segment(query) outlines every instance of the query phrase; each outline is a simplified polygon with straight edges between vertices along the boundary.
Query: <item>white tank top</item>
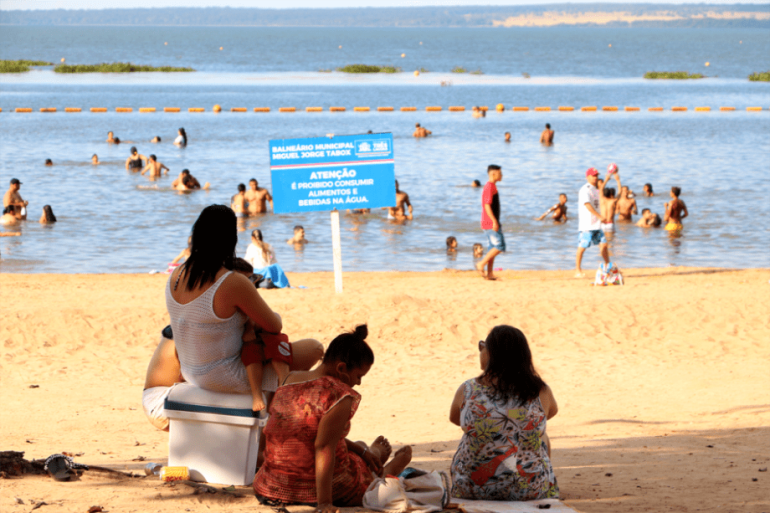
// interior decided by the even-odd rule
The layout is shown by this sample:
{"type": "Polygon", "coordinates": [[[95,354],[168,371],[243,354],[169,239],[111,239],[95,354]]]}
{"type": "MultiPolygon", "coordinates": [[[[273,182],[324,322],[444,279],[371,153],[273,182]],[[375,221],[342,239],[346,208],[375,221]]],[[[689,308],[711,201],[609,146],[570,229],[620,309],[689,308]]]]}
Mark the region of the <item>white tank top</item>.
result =
{"type": "MultiPolygon", "coordinates": [[[[238,310],[229,318],[223,319],[214,314],[213,301],[217,290],[232,271],[226,273],[199,297],[186,304],[180,304],[172,297],[171,277],[166,286],[166,301],[176,349],[180,362],[182,375],[187,382],[204,389],[216,392],[250,394],[251,392],[245,368],[241,361],[242,337],[247,316],[238,310]]],[[[277,377],[271,365],[265,365],[263,369],[263,391],[274,391],[278,388],[277,377]]]]}

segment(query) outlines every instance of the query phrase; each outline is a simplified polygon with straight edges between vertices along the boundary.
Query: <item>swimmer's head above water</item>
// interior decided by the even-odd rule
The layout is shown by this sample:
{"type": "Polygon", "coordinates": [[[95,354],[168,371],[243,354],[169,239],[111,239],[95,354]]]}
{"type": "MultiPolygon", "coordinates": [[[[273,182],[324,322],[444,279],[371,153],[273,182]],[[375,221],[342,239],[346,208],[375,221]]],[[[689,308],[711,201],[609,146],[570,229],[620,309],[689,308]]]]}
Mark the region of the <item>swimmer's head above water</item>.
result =
{"type": "Polygon", "coordinates": [[[246,187],[245,184],[241,183],[240,182],[237,187],[238,192],[241,193],[246,191],[246,187]]]}
{"type": "Polygon", "coordinates": [[[149,142],[154,143],[159,143],[161,142],[161,138],[160,136],[156,136],[149,142]]]}
{"type": "Polygon", "coordinates": [[[511,133],[509,132],[505,132],[504,134],[504,138],[505,142],[510,142],[511,140],[511,133]]]}
{"type": "Polygon", "coordinates": [[[253,179],[250,179],[249,183],[251,190],[258,190],[258,182],[255,178],[251,178],[253,179]]]}
{"type": "Polygon", "coordinates": [[[562,205],[566,204],[568,199],[566,194],[565,193],[561,193],[559,196],[559,201],[562,205]]]}
{"type": "Polygon", "coordinates": [[[446,240],[446,249],[449,251],[455,251],[458,245],[457,239],[453,236],[449,236],[446,240]]]}
{"type": "Polygon", "coordinates": [[[483,248],[482,244],[476,242],[473,246],[473,254],[474,258],[481,258],[483,255],[483,248]]]}
{"type": "Polygon", "coordinates": [[[100,163],[97,154],[93,154],[91,158],[92,164],[94,164],[95,165],[100,163]]]}
{"type": "Polygon", "coordinates": [[[481,187],[481,184],[479,180],[473,180],[472,185],[472,187],[481,187]]]}
{"type": "Polygon", "coordinates": [[[45,162],[45,166],[53,166],[53,163],[51,159],[46,159],[45,162]]]}
{"type": "Polygon", "coordinates": [[[138,153],[138,149],[134,146],[133,145],[130,149],[130,153],[133,155],[139,154],[138,153]]]}

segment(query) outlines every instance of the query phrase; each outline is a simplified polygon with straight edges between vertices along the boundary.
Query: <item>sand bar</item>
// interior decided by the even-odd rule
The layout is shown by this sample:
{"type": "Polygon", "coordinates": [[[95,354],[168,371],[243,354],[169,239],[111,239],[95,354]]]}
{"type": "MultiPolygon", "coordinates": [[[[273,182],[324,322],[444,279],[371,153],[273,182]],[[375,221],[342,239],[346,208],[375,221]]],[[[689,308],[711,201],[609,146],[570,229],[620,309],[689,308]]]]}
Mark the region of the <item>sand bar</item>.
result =
{"type": "MultiPolygon", "coordinates": [[[[400,273],[346,273],[344,295],[335,295],[331,273],[290,274],[291,283],[309,288],[264,292],[265,299],[283,316],[286,332],[295,338],[316,337],[326,344],[341,330],[367,321],[377,361],[359,389],[364,399],[352,425],[351,439],[371,439],[382,432],[395,444],[414,443],[415,467],[447,470],[460,433],[447,419],[450,400],[461,382],[479,373],[476,344],[495,324],[508,323],[520,327],[528,336],[537,367],[554,391],[561,411],[547,426],[554,446],[554,464],[565,503],[583,512],[649,511],[769,511],[770,472],[759,472],[770,464],[770,270],[670,269],[628,269],[626,287],[592,288],[588,279],[574,280],[571,272],[502,272],[500,282],[485,282],[472,272],[400,273]]],[[[55,452],[83,453],[76,461],[137,472],[149,461],[165,462],[167,434],[154,430],[145,419],[139,404],[146,366],[167,318],[163,294],[165,275],[36,275],[0,274],[0,289],[7,301],[0,313],[0,404],[0,450],[26,451],[27,458],[43,458],[55,452]]],[[[79,482],[59,483],[40,476],[0,480],[0,511],[26,512],[39,501],[47,502],[39,511],[84,511],[96,504],[111,512],[182,512],[262,510],[246,488],[231,492],[201,493],[185,485],[167,486],[153,479],[121,479],[90,471],[79,482]]],[[[292,512],[308,513],[311,508],[291,507],[292,512]]]]}

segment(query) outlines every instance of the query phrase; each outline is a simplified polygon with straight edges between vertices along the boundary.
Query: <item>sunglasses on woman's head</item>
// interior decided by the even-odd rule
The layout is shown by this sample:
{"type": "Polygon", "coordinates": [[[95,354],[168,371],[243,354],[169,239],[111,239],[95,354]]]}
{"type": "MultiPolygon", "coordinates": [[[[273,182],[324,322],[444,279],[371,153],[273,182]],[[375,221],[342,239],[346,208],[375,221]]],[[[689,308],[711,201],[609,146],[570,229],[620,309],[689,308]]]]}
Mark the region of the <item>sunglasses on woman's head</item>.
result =
{"type": "Polygon", "coordinates": [[[480,352],[481,351],[485,348],[486,348],[486,342],[482,340],[479,340],[478,344],[478,348],[480,352]]]}

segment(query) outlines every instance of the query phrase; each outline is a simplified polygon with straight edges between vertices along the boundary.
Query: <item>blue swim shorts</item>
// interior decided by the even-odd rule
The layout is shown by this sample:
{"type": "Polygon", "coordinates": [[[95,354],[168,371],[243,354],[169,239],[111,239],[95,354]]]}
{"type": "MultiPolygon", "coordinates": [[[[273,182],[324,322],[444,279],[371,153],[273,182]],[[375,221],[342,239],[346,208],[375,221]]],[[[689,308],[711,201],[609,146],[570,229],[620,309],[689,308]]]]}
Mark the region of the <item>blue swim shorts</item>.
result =
{"type": "Polygon", "coordinates": [[[603,231],[601,229],[597,230],[583,231],[579,232],[579,236],[578,247],[583,248],[587,248],[593,245],[606,244],[607,240],[605,235],[603,231]]]}
{"type": "Polygon", "coordinates": [[[506,252],[506,247],[505,240],[503,235],[502,230],[497,231],[490,229],[484,231],[488,238],[488,251],[494,248],[502,252],[506,252]]]}

